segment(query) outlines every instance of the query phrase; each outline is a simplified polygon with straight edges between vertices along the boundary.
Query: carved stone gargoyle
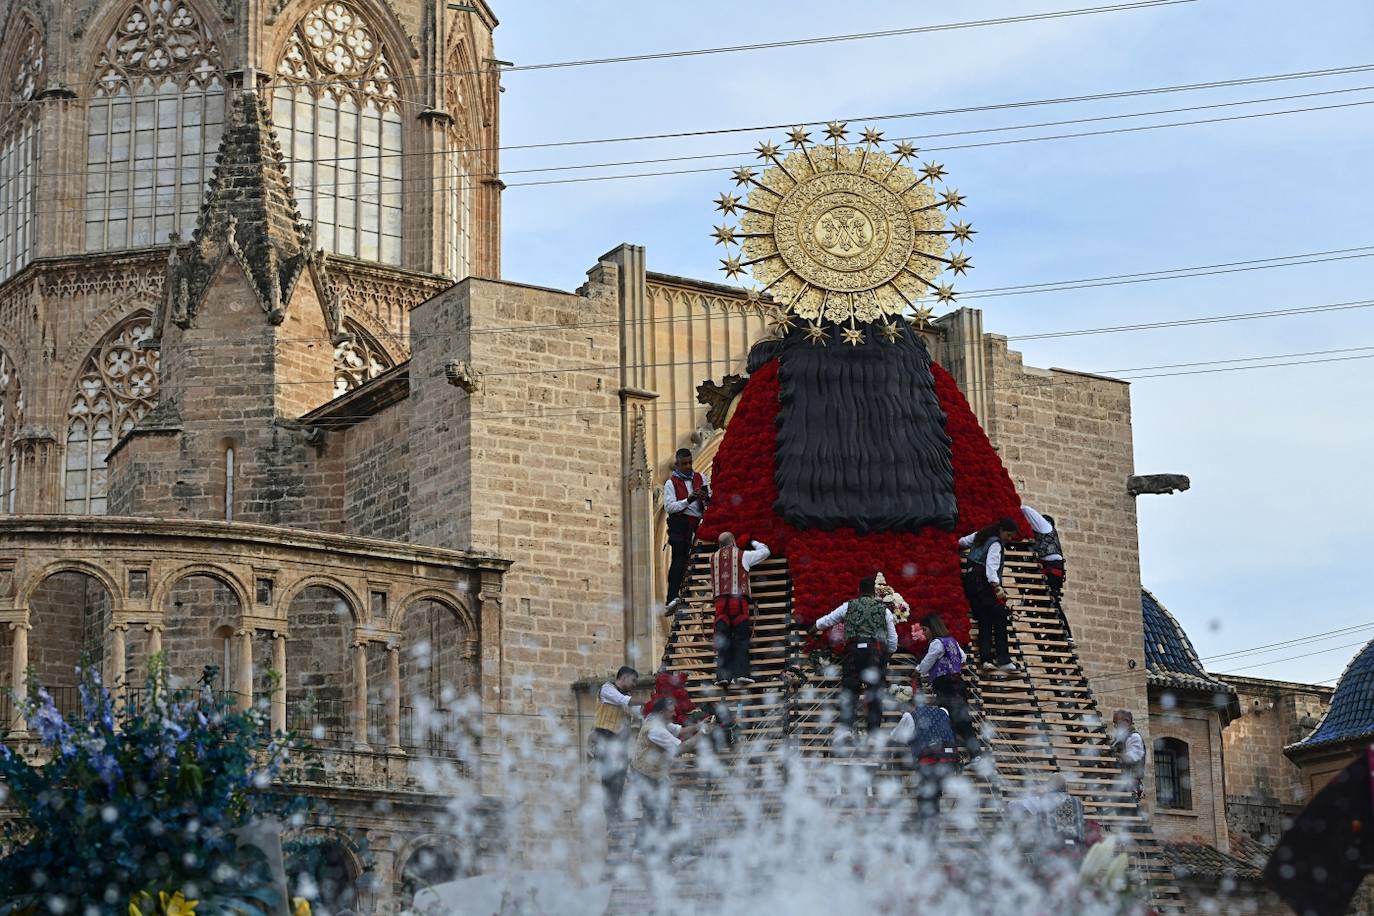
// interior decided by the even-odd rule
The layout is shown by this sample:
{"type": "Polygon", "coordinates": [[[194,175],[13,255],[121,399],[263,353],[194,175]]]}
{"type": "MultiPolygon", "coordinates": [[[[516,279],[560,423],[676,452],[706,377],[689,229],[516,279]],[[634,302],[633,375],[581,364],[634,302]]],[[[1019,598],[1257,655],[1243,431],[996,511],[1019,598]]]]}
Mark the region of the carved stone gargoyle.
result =
{"type": "Polygon", "coordinates": [[[478,388],[478,380],[468,363],[462,360],[452,359],[445,363],[445,373],[448,383],[463,390],[471,395],[478,388]]]}
{"type": "Polygon", "coordinates": [[[736,397],[745,388],[746,378],[735,374],[728,374],[719,384],[711,380],[703,382],[697,386],[697,401],[708,407],[707,422],[715,429],[723,429],[730,406],[736,397]]]}
{"type": "Polygon", "coordinates": [[[1127,479],[1126,487],[1128,495],[1132,497],[1147,494],[1169,494],[1190,489],[1190,480],[1188,476],[1179,474],[1157,474],[1155,475],[1138,475],[1132,476],[1127,479]]]}

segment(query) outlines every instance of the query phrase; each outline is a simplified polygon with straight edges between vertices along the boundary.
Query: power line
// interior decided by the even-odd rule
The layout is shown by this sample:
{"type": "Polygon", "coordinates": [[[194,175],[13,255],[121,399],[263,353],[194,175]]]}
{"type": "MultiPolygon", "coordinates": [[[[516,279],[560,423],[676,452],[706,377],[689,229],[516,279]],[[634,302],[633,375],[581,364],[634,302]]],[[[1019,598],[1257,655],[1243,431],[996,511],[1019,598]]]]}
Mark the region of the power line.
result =
{"type": "Polygon", "coordinates": [[[1374,304],[1374,300],[1355,300],[1323,305],[1242,313],[1234,313],[1202,317],[1133,324],[1008,336],[1008,340],[1034,340],[1103,334],[1241,321],[1369,308],[1374,304]]]}
{"type": "Polygon", "coordinates": [[[1368,640],[1361,641],[1328,648],[1258,663],[1233,668],[1230,672],[1218,672],[1224,676],[1227,673],[1263,667],[1340,650],[1362,646],[1366,644],[1368,640]]]}

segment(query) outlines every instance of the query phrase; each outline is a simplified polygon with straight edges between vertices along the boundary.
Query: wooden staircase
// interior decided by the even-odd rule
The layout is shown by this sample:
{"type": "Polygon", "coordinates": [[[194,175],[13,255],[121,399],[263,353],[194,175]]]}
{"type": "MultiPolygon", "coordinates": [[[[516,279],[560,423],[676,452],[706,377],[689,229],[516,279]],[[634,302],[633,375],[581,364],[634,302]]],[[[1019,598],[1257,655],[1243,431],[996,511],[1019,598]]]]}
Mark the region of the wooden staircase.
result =
{"type": "MultiPolygon", "coordinates": [[[[1017,676],[983,679],[972,653],[965,671],[975,722],[995,765],[995,775],[978,779],[980,822],[995,830],[1008,803],[1060,772],[1068,779],[1070,792],[1083,801],[1086,818],[1130,837],[1132,865],[1138,877],[1149,884],[1156,910],[1182,913],[1178,892],[1157,843],[1124,786],[1102,716],[1074,650],[1067,623],[1053,605],[1037,561],[1024,548],[1011,547],[1002,579],[1014,614],[1009,635],[1012,656],[1023,668],[1017,676]]],[[[722,762],[735,772],[767,772],[770,757],[774,773],[783,751],[806,756],[828,756],[839,706],[839,677],[814,671],[800,649],[802,636],[792,625],[790,579],[785,558],[770,558],[752,570],[752,588],[756,603],[752,658],[756,685],[723,691],[714,685],[713,611],[708,590],[710,549],[698,547],[684,590],[684,607],[673,621],[661,668],[685,674],[689,693],[697,705],[739,723],[738,741],[722,762]],[[792,696],[784,693],[781,672],[787,664],[800,664],[811,675],[806,689],[792,696]]],[[[729,830],[731,804],[712,776],[685,764],[674,773],[681,809],[695,808],[714,829],[729,830]]],[[[834,757],[835,763],[869,768],[874,779],[898,779],[910,791],[910,772],[890,756],[834,757]]],[[[889,686],[910,682],[918,659],[899,651],[889,663],[889,686]]],[[[766,807],[780,798],[780,781],[762,776],[752,796],[766,807]]],[[[900,713],[890,708],[884,715],[885,731],[895,725],[900,713]]]]}

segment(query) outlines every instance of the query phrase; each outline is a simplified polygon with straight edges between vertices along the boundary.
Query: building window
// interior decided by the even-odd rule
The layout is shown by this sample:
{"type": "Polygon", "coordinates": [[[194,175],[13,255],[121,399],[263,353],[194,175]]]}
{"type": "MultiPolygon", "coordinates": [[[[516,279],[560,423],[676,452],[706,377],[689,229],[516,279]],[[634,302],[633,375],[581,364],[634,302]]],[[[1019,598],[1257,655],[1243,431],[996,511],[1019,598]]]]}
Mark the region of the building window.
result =
{"type": "Polygon", "coordinates": [[[219,48],[190,7],[179,0],[141,0],[132,4],[100,54],[97,79],[89,109],[87,135],[86,251],[148,246],[165,242],[173,231],[185,236],[194,229],[223,129],[225,101],[219,48]]]}
{"type": "Polygon", "coordinates": [[[0,514],[14,514],[18,485],[18,460],[14,441],[23,420],[24,400],[18,372],[7,353],[0,349],[0,514]]]}
{"type": "Polygon", "coordinates": [[[1153,742],[1157,805],[1161,808],[1191,809],[1191,786],[1188,744],[1175,738],[1159,738],[1153,742]]]}
{"type": "Polygon", "coordinates": [[[12,46],[5,82],[10,108],[0,124],[0,283],[14,275],[28,263],[34,252],[36,203],[36,176],[39,151],[39,127],[38,106],[33,100],[46,81],[44,45],[41,34],[26,19],[18,41],[12,46]]]}
{"type": "Polygon", "coordinates": [[[471,275],[471,260],[472,204],[474,196],[471,179],[464,165],[464,154],[462,140],[450,134],[450,147],[445,156],[445,171],[447,184],[449,225],[447,235],[446,273],[455,280],[461,280],[471,275]]]}
{"type": "Polygon", "coordinates": [[[255,584],[255,590],[256,594],[255,599],[257,604],[263,606],[271,606],[273,599],[273,579],[264,577],[257,577],[255,584]]]}
{"type": "Polygon", "coordinates": [[[147,597],[149,571],[145,569],[139,570],[130,570],[128,573],[128,585],[129,597],[133,599],[142,599],[147,597]]]}
{"type": "Polygon", "coordinates": [[[346,319],[343,326],[347,336],[335,347],[334,357],[335,397],[347,393],[394,366],[394,362],[380,345],[373,338],[352,322],[346,319]]]}
{"type": "Polygon", "coordinates": [[[370,593],[370,609],[371,615],[374,620],[383,620],[387,617],[388,609],[388,596],[385,591],[373,590],[370,593]]]}
{"type": "Polygon", "coordinates": [[[276,70],[280,83],[274,93],[273,122],[289,167],[293,188],[304,220],[314,224],[319,246],[342,255],[392,264],[401,263],[402,207],[402,128],[399,99],[387,50],[353,7],[341,2],[328,2],[313,8],[295,27],[276,70]]]}
{"type": "Polygon", "coordinates": [[[128,432],[157,402],[159,387],[158,351],[140,348],[140,342],[151,334],[151,322],[147,313],[138,313],[115,327],[87,358],[69,409],[63,482],[66,512],[80,514],[104,514],[106,510],[106,457],[115,440],[128,432]]]}

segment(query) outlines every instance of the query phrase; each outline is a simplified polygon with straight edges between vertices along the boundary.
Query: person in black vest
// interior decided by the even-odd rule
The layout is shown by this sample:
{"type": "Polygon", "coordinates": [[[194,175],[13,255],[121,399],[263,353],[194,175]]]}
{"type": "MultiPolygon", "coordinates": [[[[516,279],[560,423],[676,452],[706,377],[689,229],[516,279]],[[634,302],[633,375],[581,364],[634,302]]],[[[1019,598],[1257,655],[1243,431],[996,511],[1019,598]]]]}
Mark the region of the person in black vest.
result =
{"type": "Polygon", "coordinates": [[[892,696],[905,711],[891,734],[892,742],[903,746],[903,755],[913,768],[916,778],[917,814],[926,823],[938,814],[945,781],[960,771],[957,741],[949,711],[927,701],[923,694],[916,694],[913,687],[900,686],[893,689],[892,696]]]}
{"type": "Polygon", "coordinates": [[[1011,674],[1019,670],[1010,657],[1008,638],[1009,613],[1006,593],[1001,584],[1005,545],[1019,535],[1019,525],[1008,517],[960,539],[959,546],[969,551],[964,561],[963,585],[973,618],[977,622],[980,660],[985,671],[1011,674]]]}
{"type": "Polygon", "coordinates": [[[663,502],[667,516],[668,540],[671,555],[664,615],[669,617],[676,612],[681,601],[680,590],[687,571],[692,544],[710,497],[709,481],[701,474],[693,470],[693,457],[690,449],[682,448],[676,452],[674,470],[663,487],[663,502]]]}
{"type": "Polygon", "coordinates": [[[1053,517],[1041,514],[1030,505],[1023,505],[1020,510],[1033,531],[1033,550],[1039,562],[1055,608],[1063,619],[1062,597],[1066,578],[1065,560],[1058,532],[1053,517]]]}
{"type": "Polygon", "coordinates": [[[866,719],[869,741],[878,739],[881,724],[887,655],[897,649],[895,621],[891,611],[876,596],[875,577],[869,576],[860,580],[858,597],[840,605],[816,622],[817,629],[822,631],[843,621],[846,646],[842,668],[842,687],[840,717],[842,736],[847,736],[855,717],[855,710],[861,690],[867,689],[866,719]]]}

